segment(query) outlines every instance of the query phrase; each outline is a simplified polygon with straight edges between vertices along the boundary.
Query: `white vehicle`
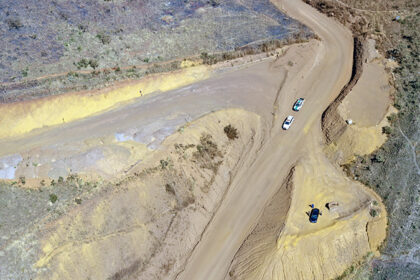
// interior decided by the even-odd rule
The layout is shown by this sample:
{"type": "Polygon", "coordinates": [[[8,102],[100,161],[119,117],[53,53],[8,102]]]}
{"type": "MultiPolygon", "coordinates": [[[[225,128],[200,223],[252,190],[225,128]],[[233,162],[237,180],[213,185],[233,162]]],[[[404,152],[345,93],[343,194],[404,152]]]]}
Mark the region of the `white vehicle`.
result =
{"type": "Polygon", "coordinates": [[[293,122],[294,121],[294,117],[290,115],[285,119],[285,121],[283,123],[282,127],[284,130],[288,130],[293,122]]]}

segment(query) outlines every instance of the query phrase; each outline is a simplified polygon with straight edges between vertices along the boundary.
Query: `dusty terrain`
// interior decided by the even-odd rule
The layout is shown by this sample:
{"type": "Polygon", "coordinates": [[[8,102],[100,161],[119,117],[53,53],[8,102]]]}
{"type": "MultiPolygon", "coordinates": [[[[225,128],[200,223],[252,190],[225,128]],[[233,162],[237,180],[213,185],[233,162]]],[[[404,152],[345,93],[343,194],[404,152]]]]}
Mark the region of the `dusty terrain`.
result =
{"type": "Polygon", "coordinates": [[[294,167],[292,178],[285,182],[287,187],[283,187],[264,210],[257,225],[237,253],[236,257],[229,270],[229,276],[225,279],[305,279],[313,277],[315,279],[331,279],[339,275],[356,261],[362,259],[366,255],[374,253],[385,238],[386,218],[385,209],[376,196],[370,192],[359,183],[353,182],[343,176],[342,172],[329,162],[324,153],[318,145],[308,146],[306,150],[308,156],[302,157],[301,161],[294,167]],[[317,224],[308,223],[308,216],[312,202],[323,211],[317,224]],[[325,205],[332,202],[339,204],[328,209],[325,205]],[[377,211],[378,216],[372,218],[371,211],[377,211]]]}
{"type": "MultiPolygon", "coordinates": [[[[367,128],[355,126],[346,132],[346,136],[358,135],[350,146],[360,143],[358,155],[344,167],[349,176],[367,185],[381,196],[390,214],[387,242],[381,248],[382,258],[368,258],[365,264],[355,269],[348,270],[342,277],[348,279],[395,279],[417,279],[420,272],[418,246],[419,236],[417,232],[420,225],[419,210],[419,168],[418,162],[419,120],[418,75],[412,75],[419,70],[419,36],[418,25],[419,21],[418,2],[413,0],[389,1],[370,1],[348,0],[337,1],[323,0],[307,0],[308,3],[327,15],[336,18],[353,31],[355,35],[364,34],[369,38],[365,44],[371,47],[374,39],[378,53],[373,56],[384,55],[391,64],[384,69],[393,76],[389,83],[395,88],[391,102],[394,107],[390,107],[389,114],[381,123],[389,122],[382,130],[383,135],[379,134],[380,126],[367,128]],[[359,136],[363,135],[372,140],[368,145],[363,144],[359,136]],[[380,148],[373,150],[382,143],[380,148]],[[385,137],[387,142],[383,143],[385,137]]],[[[349,158],[341,151],[335,154],[340,159],[349,158]]],[[[337,141],[343,143],[342,147],[348,147],[348,138],[337,141]]]]}
{"type": "MultiPolygon", "coordinates": [[[[347,177],[338,164],[352,157],[367,136],[356,129],[377,127],[380,135],[389,104],[386,68],[372,57],[358,80],[337,108],[341,119],[354,118],[355,124],[343,132],[355,130],[346,141],[360,142],[341,154],[343,144],[335,141],[326,146],[321,124],[322,114],[352,79],[354,51],[352,34],[348,29],[300,1],[272,1],[276,7],[312,29],[320,39],[209,66],[188,66],[175,72],[153,76],[115,88],[92,92],[86,95],[74,93],[32,101],[2,105],[1,109],[9,115],[0,124],[1,159],[0,174],[8,185],[1,186],[6,198],[1,205],[2,217],[12,208],[19,214],[2,219],[0,251],[0,277],[6,279],[215,279],[328,279],[339,276],[350,266],[373,254],[377,254],[386,234],[387,214],[380,198],[371,190],[347,177]],[[367,91],[367,102],[381,104],[370,115],[360,117],[357,110],[367,91]],[[316,224],[309,223],[307,213],[312,202],[324,212],[316,224]],[[282,120],[291,113],[297,118],[289,131],[281,130],[282,120]],[[291,110],[294,100],[303,96],[307,102],[299,113],[291,110]],[[33,207],[19,207],[30,196],[33,207]],[[338,202],[334,208],[327,209],[326,202],[338,202]]],[[[383,139],[368,149],[376,149],[383,139]]]]}

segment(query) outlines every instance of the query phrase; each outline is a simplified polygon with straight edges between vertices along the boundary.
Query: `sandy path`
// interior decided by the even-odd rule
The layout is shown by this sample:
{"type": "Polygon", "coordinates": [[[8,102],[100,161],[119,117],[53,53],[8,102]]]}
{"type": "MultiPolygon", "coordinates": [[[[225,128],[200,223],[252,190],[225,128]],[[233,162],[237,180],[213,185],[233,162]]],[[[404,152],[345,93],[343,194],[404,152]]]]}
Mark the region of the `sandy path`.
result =
{"type": "Polygon", "coordinates": [[[179,279],[223,279],[236,252],[257,221],[267,202],[280,186],[292,166],[305,153],[305,149],[300,149],[308,141],[320,143],[322,139],[319,120],[322,112],[335,97],[348,80],[351,74],[353,41],[350,32],[335,22],[299,1],[292,0],[274,1],[274,3],[288,14],[312,28],[322,39],[317,55],[307,62],[307,66],[293,76],[284,86],[280,95],[278,107],[281,116],[291,113],[290,105],[295,101],[293,97],[296,92],[307,99],[304,110],[297,114],[294,125],[287,133],[281,130],[281,122],[277,122],[272,132],[272,136],[256,156],[254,160],[246,163],[235,179],[224,201],[202,237],[201,241],[193,252],[184,269],[178,276],[179,279]]]}
{"type": "MultiPolygon", "coordinates": [[[[174,90],[162,93],[157,92],[138,98],[131,103],[91,117],[57,126],[47,127],[39,131],[34,131],[16,139],[0,139],[0,179],[2,172],[2,164],[6,163],[12,169],[17,163],[10,163],[10,159],[23,159],[18,163],[17,168],[8,173],[9,179],[24,176],[28,179],[49,177],[56,180],[59,176],[67,177],[70,170],[79,174],[91,174],[105,178],[119,176],[137,162],[143,161],[149,148],[154,149],[158,148],[162,140],[173,133],[181,126],[211,112],[228,108],[241,108],[256,113],[262,117],[265,125],[264,129],[267,133],[272,126],[273,114],[278,95],[278,90],[283,84],[287,76],[293,77],[302,70],[316,53],[320,41],[312,40],[308,43],[284,47],[279,57],[253,56],[246,57],[239,63],[231,61],[217,67],[212,76],[208,79],[174,90]],[[42,167],[33,168],[34,161],[42,167]],[[136,148],[127,150],[128,144],[136,148]],[[127,144],[125,139],[134,140],[127,144]],[[292,66],[287,63],[293,61],[292,66]]],[[[293,100],[301,94],[297,91],[293,91],[293,100]]]]}

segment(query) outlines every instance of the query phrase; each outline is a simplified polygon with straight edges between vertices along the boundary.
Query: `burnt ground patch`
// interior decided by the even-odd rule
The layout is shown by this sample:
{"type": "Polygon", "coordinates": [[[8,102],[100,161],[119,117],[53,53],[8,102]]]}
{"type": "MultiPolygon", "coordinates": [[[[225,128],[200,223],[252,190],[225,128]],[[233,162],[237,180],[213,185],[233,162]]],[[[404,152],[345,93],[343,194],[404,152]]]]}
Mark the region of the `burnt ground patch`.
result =
{"type": "MultiPolygon", "coordinates": [[[[15,83],[26,82],[33,83],[35,78],[49,76],[54,74],[80,70],[111,69],[119,69],[129,66],[160,62],[172,59],[195,55],[205,52],[209,53],[233,50],[244,45],[267,40],[307,37],[311,36],[310,30],[301,24],[283,14],[267,0],[252,1],[248,0],[239,2],[223,0],[169,1],[160,0],[154,1],[84,1],[80,0],[54,1],[17,0],[0,2],[0,82],[5,83],[0,90],[3,101],[16,93],[12,89],[15,83]],[[82,63],[90,60],[93,63],[82,63]]],[[[27,90],[27,94],[35,97],[53,94],[70,83],[77,91],[79,84],[84,85],[83,79],[70,79],[67,83],[47,80],[41,90],[36,93],[27,90]]],[[[32,89],[31,85],[23,88],[32,89]]]]}

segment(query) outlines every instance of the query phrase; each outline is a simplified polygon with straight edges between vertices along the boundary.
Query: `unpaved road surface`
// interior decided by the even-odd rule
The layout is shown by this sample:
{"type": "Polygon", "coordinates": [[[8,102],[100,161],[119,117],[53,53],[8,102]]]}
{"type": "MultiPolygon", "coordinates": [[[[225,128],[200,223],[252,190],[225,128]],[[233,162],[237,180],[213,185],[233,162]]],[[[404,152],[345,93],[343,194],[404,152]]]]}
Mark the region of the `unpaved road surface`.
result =
{"type": "Polygon", "coordinates": [[[193,252],[183,272],[178,275],[178,279],[223,279],[236,252],[247,235],[254,226],[266,203],[283,181],[292,166],[306,152],[305,145],[308,141],[322,142],[322,135],[320,129],[320,118],[323,111],[338,94],[341,89],[349,79],[351,74],[353,41],[350,32],[335,22],[299,1],[292,0],[274,1],[274,3],[292,17],[302,22],[314,30],[322,38],[316,57],[309,61],[307,66],[284,85],[278,107],[279,112],[291,112],[290,105],[295,101],[286,93],[297,92],[307,99],[303,110],[296,114],[296,119],[291,129],[286,132],[281,130],[281,122],[277,122],[270,138],[259,153],[255,156],[255,160],[244,165],[242,171],[238,173],[223,203],[219,209],[202,237],[201,241],[193,252]]]}
{"type": "MultiPolygon", "coordinates": [[[[28,179],[48,176],[54,179],[68,176],[70,170],[79,174],[93,171],[97,175],[107,178],[118,176],[142,158],[137,155],[132,155],[132,151],[122,150],[120,144],[127,140],[131,140],[142,149],[157,149],[162,141],[180,127],[210,112],[230,108],[241,108],[259,114],[264,120],[266,133],[271,128],[274,117],[284,118],[282,111],[275,112],[276,104],[282,102],[279,90],[288,76],[293,77],[307,65],[306,61],[314,59],[316,48],[319,42],[312,39],[309,43],[287,47],[280,51],[284,53],[277,58],[273,56],[267,58],[265,54],[245,58],[243,62],[227,62],[228,66],[217,68],[210,78],[181,88],[163,93],[158,92],[141,97],[140,96],[128,105],[122,106],[110,111],[79,120],[35,131],[16,139],[0,139],[0,170],[3,162],[13,167],[9,162],[11,158],[23,159],[17,166],[14,177],[24,176],[28,179]],[[115,163],[115,157],[107,157],[107,154],[118,154],[120,159],[115,163]],[[100,161],[105,162],[105,166],[112,166],[112,168],[104,168],[98,167],[100,161]],[[34,163],[40,164],[40,167],[33,168],[34,163]],[[288,61],[293,61],[293,65],[288,65],[288,61]]],[[[284,110],[289,110],[291,100],[298,98],[301,93],[296,90],[287,93],[289,97],[284,110]]]]}

